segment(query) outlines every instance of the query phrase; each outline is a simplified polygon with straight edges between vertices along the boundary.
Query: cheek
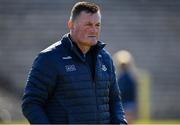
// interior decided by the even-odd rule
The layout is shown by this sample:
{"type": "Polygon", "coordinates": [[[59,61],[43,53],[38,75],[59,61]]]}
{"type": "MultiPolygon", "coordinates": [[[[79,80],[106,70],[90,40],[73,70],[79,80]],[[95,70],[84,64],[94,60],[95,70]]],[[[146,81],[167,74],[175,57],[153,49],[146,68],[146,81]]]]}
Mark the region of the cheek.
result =
{"type": "Polygon", "coordinates": [[[80,29],[79,34],[80,35],[82,36],[80,37],[85,37],[89,34],[90,30],[87,28],[85,29],[80,29]]]}
{"type": "Polygon", "coordinates": [[[75,31],[78,38],[83,39],[87,37],[90,32],[91,32],[89,28],[85,28],[81,27],[82,28],[77,28],[76,31],[75,31]]]}
{"type": "Polygon", "coordinates": [[[83,28],[80,30],[84,33],[85,33],[89,32],[89,28],[83,28]]]}
{"type": "Polygon", "coordinates": [[[77,37],[80,37],[82,34],[82,32],[80,28],[79,28],[75,30],[75,33],[77,37]]]}
{"type": "Polygon", "coordinates": [[[77,39],[81,40],[86,39],[86,34],[84,30],[80,29],[79,29],[77,30],[76,31],[76,35],[77,39]]]}

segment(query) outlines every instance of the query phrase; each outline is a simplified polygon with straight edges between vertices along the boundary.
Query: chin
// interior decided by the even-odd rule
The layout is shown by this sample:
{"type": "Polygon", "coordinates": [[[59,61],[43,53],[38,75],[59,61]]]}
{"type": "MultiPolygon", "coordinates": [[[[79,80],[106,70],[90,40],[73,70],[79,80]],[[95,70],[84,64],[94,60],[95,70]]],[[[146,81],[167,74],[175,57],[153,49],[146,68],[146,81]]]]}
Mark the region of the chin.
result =
{"type": "Polygon", "coordinates": [[[90,44],[92,45],[96,45],[98,41],[91,41],[90,44]]]}

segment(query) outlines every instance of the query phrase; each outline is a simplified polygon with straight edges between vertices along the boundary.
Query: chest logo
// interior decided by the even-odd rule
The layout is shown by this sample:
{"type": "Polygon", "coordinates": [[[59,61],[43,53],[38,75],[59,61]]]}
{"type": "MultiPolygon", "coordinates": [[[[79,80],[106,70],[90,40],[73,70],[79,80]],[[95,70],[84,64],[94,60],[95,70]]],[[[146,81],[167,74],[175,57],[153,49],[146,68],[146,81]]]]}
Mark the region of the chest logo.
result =
{"type": "Polygon", "coordinates": [[[104,65],[103,64],[101,69],[104,71],[107,71],[107,67],[104,65]]]}
{"type": "Polygon", "coordinates": [[[72,58],[71,56],[65,56],[67,57],[62,57],[63,60],[73,59],[72,58]]]}
{"type": "Polygon", "coordinates": [[[75,71],[77,70],[75,66],[76,65],[67,65],[65,66],[66,72],[70,72],[75,71]]]}

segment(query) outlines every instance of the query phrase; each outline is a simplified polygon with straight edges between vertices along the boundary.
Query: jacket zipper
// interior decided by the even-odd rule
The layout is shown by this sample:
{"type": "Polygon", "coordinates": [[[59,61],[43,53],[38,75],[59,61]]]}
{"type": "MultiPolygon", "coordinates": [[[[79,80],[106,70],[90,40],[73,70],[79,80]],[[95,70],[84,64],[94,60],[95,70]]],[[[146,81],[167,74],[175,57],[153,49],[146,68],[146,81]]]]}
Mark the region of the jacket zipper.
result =
{"type": "Polygon", "coordinates": [[[99,119],[98,107],[97,98],[96,85],[96,80],[95,82],[96,78],[96,63],[95,65],[94,69],[95,68],[94,74],[94,78],[91,74],[92,74],[90,68],[89,63],[88,65],[86,61],[85,63],[88,68],[88,71],[91,76],[90,79],[91,77],[92,85],[93,89],[94,89],[96,101],[96,110],[97,110],[96,115],[98,122],[97,120],[97,124],[99,121],[98,117],[99,119]]]}

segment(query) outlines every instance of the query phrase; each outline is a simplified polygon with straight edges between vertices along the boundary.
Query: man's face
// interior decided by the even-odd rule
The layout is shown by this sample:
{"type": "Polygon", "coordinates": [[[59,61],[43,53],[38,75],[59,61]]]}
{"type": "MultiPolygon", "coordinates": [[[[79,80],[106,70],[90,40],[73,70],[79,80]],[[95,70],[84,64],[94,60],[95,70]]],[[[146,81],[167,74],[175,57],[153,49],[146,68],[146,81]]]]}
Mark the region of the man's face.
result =
{"type": "Polygon", "coordinates": [[[101,26],[101,16],[100,12],[94,13],[95,14],[89,13],[85,13],[87,12],[82,11],[75,21],[73,23],[73,28],[71,28],[71,29],[75,42],[81,46],[86,46],[90,47],[96,44],[99,38],[101,26]]]}

